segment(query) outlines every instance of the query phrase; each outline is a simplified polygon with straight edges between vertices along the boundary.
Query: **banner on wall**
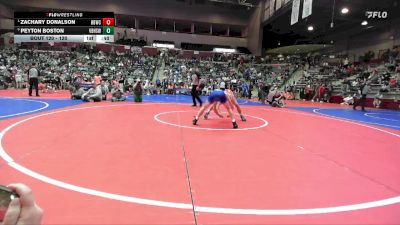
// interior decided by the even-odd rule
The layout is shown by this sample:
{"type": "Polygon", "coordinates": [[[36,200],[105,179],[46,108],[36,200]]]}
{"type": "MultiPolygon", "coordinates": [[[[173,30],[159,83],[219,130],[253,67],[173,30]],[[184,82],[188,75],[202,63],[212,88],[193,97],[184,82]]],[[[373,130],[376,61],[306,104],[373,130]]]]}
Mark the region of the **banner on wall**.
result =
{"type": "Polygon", "coordinates": [[[312,0],[304,0],[303,8],[302,17],[303,19],[311,15],[312,13],[312,0]]]}
{"type": "Polygon", "coordinates": [[[276,10],[280,9],[282,5],[282,0],[276,0],[276,10]]]}
{"type": "Polygon", "coordinates": [[[274,14],[275,8],[274,9],[275,4],[275,0],[270,0],[270,9],[269,7],[270,11],[270,17],[274,14]]]}
{"type": "Polygon", "coordinates": [[[293,0],[292,7],[291,21],[291,25],[292,25],[298,22],[299,13],[300,7],[300,0],[293,0]]]}
{"type": "Polygon", "coordinates": [[[266,9],[264,12],[264,20],[265,22],[268,18],[269,20],[270,15],[269,12],[270,14],[269,7],[267,11],[266,9]]]}

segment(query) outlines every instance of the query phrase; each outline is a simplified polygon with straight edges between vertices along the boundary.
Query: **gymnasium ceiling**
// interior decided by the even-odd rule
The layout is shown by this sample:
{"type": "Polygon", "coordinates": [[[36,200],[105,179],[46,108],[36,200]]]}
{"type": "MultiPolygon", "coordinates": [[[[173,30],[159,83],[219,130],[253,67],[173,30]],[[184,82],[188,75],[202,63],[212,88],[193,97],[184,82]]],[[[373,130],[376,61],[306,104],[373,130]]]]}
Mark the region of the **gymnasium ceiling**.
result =
{"type": "MultiPolygon", "coordinates": [[[[347,35],[353,35],[369,29],[386,26],[394,21],[400,19],[400,0],[313,0],[313,6],[312,15],[305,19],[301,19],[301,13],[297,24],[290,26],[291,10],[292,4],[289,4],[284,8],[280,10],[271,18],[264,22],[264,48],[271,48],[288,45],[310,43],[325,43],[330,44],[330,37],[339,34],[343,34],[342,39],[347,35]],[[388,11],[388,19],[383,20],[375,19],[367,19],[365,11],[388,11]],[[343,7],[349,8],[349,13],[345,14],[340,13],[343,7]],[[362,20],[368,20],[368,26],[361,26],[362,20]],[[315,29],[311,32],[306,29],[311,24],[315,29]],[[331,28],[331,21],[335,25],[331,28]],[[335,1],[335,6],[332,5],[335,1]]],[[[302,6],[299,11],[301,12],[302,6]]]]}

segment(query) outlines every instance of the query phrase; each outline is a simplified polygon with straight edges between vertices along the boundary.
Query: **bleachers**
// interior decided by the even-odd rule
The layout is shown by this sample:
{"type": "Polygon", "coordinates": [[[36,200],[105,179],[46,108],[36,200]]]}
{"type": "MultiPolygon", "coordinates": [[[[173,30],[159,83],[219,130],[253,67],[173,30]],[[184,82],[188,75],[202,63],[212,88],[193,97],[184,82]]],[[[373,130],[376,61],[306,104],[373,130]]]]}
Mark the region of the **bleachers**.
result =
{"type": "Polygon", "coordinates": [[[314,66],[305,71],[303,75],[296,83],[295,88],[298,99],[299,97],[299,92],[303,91],[306,87],[311,88],[320,83],[331,84],[333,88],[331,102],[341,103],[344,96],[352,96],[357,94],[361,80],[366,79],[368,80],[370,88],[367,98],[367,105],[372,107],[372,102],[374,98],[378,98],[382,100],[382,107],[398,108],[398,103],[397,102],[400,98],[400,90],[399,86],[395,87],[391,87],[385,92],[380,91],[382,88],[383,80],[382,76],[388,76],[390,77],[385,79],[396,79],[397,74],[393,71],[389,71],[385,65],[375,65],[368,68],[364,66],[359,68],[354,69],[355,73],[351,75],[346,74],[343,70],[336,66],[326,67],[314,66]],[[371,73],[366,74],[369,70],[371,73]]]}
{"type": "Polygon", "coordinates": [[[66,46],[54,48],[59,51],[38,50],[34,46],[19,48],[1,49],[0,88],[11,87],[15,86],[14,76],[16,72],[24,73],[23,77],[26,82],[26,70],[32,62],[36,62],[45,81],[54,82],[55,77],[59,77],[62,83],[70,82],[79,77],[90,82],[94,75],[100,74],[108,83],[115,79],[125,86],[132,85],[136,79],[155,83],[157,79],[163,80],[163,87],[172,86],[176,89],[190,89],[192,70],[198,70],[207,89],[217,88],[219,82],[224,81],[236,83],[240,92],[240,84],[246,81],[249,85],[256,86],[261,83],[268,85],[275,85],[284,90],[293,85],[299,99],[299,92],[312,86],[315,92],[317,84],[323,83],[331,86],[333,96],[344,96],[353,95],[357,92],[359,80],[368,77],[371,83],[368,98],[375,98],[379,92],[380,98],[395,101],[399,98],[399,86],[390,88],[387,92],[380,92],[383,83],[390,79],[396,79],[397,74],[392,70],[388,71],[388,66],[383,64],[361,65],[355,66],[351,73],[339,65],[324,65],[313,62],[313,66],[305,65],[300,65],[298,61],[305,61],[297,58],[260,60],[246,55],[200,54],[195,57],[189,58],[185,57],[184,51],[174,50],[158,50],[156,55],[150,56],[141,52],[139,46],[134,51],[130,50],[119,52],[119,48],[115,51],[113,46],[107,48],[92,49],[87,46],[78,45],[72,48],[66,46]],[[365,77],[366,70],[370,74],[365,77]]]}
{"type": "Polygon", "coordinates": [[[53,51],[33,49],[21,49],[16,47],[1,50],[1,63],[3,66],[0,72],[1,77],[7,77],[9,81],[8,87],[15,87],[14,73],[19,72],[23,73],[23,82],[27,81],[26,71],[33,62],[37,64],[43,81],[48,82],[52,82],[57,79],[64,83],[71,82],[78,77],[90,82],[95,75],[100,75],[107,81],[117,80],[124,83],[130,78],[130,80],[138,78],[143,79],[152,79],[157,65],[157,58],[140,53],[134,52],[104,52],[96,50],[83,48],[76,48],[60,51],[53,51]]]}

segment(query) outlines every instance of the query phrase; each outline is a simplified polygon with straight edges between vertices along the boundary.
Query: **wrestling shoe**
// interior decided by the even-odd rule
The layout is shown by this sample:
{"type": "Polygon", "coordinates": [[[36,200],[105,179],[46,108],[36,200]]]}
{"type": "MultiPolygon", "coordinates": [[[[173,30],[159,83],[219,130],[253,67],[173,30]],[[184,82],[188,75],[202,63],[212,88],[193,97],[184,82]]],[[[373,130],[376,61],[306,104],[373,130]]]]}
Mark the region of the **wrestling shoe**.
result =
{"type": "Polygon", "coordinates": [[[242,115],[240,115],[241,120],[244,122],[246,122],[246,118],[242,115]]]}
{"type": "Polygon", "coordinates": [[[209,115],[210,112],[206,112],[204,116],[204,119],[208,119],[209,115]]]}
{"type": "Polygon", "coordinates": [[[197,125],[198,119],[194,118],[192,122],[194,124],[192,125],[197,125]]]}
{"type": "Polygon", "coordinates": [[[234,122],[232,122],[234,130],[235,129],[239,128],[238,127],[237,123],[236,122],[235,120],[234,122]]]}

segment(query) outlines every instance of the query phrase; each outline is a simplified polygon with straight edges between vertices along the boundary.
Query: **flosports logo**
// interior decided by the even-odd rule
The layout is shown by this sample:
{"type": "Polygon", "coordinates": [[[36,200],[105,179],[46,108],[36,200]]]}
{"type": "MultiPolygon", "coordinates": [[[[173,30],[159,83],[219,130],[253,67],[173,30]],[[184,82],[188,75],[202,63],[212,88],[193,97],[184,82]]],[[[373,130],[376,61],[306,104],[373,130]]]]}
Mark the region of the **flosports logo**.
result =
{"type": "Polygon", "coordinates": [[[366,11],[366,15],[370,20],[370,18],[375,19],[375,18],[380,19],[386,19],[388,16],[388,12],[386,11],[366,11]]]}

